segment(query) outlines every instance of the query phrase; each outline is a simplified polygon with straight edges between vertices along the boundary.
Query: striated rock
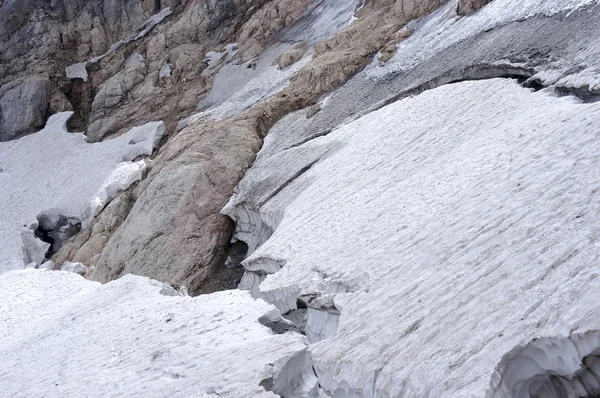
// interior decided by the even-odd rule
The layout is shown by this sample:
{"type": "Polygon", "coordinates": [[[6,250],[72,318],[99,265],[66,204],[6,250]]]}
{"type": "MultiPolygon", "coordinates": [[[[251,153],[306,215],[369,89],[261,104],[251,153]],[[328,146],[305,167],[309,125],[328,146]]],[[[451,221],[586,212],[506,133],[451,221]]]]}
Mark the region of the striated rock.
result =
{"type": "Polygon", "coordinates": [[[88,142],[96,142],[101,140],[110,133],[114,132],[115,118],[108,118],[109,109],[116,107],[121,101],[125,101],[130,91],[138,84],[143,81],[146,74],[146,67],[145,58],[140,54],[135,53],[130,57],[121,71],[109,79],[100,86],[92,104],[90,119],[90,124],[87,130],[87,134],[88,142]]]}
{"type": "MultiPolygon", "coordinates": [[[[228,123],[208,119],[202,120],[183,130],[162,149],[146,179],[140,186],[141,193],[124,222],[110,238],[95,263],[95,269],[88,275],[91,279],[106,282],[127,273],[135,273],[186,286],[192,294],[222,289],[221,280],[213,277],[224,261],[233,226],[230,220],[219,213],[236,183],[250,165],[260,145],[260,137],[248,122],[228,123]]],[[[230,271],[232,278],[238,271],[230,271]]]]}
{"type": "Polygon", "coordinates": [[[305,44],[301,44],[293,49],[287,52],[280,55],[276,58],[274,62],[280,69],[284,69],[294,64],[304,57],[307,51],[307,47],[305,44]]]}
{"type": "Polygon", "coordinates": [[[246,62],[257,56],[264,50],[268,40],[272,35],[293,24],[306,10],[312,0],[271,0],[264,5],[258,12],[254,13],[244,25],[239,30],[236,41],[240,41],[240,56],[242,61],[246,62]]]}

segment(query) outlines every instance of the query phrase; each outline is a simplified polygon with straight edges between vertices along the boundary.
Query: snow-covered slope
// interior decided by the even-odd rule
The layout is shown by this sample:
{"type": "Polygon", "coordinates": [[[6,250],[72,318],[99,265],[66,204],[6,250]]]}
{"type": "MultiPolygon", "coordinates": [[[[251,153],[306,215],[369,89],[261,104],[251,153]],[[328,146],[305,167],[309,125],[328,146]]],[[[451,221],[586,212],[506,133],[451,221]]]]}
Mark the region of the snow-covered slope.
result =
{"type": "Polygon", "coordinates": [[[112,198],[118,190],[123,189],[141,178],[146,165],[144,161],[134,161],[138,156],[151,154],[164,131],[163,122],[153,122],[133,129],[120,137],[97,144],[87,144],[83,134],[66,132],[66,123],[72,113],[65,112],[51,116],[43,130],[15,141],[0,143],[0,233],[2,237],[0,245],[0,272],[21,268],[32,262],[40,264],[49,245],[35,238],[33,232],[38,226],[38,219],[41,214],[48,229],[63,227],[68,228],[70,224],[81,224],[84,228],[108,200],[112,198]],[[66,220],[67,224],[61,226],[59,218],[66,220]]]}
{"type": "MultiPolygon", "coordinates": [[[[509,78],[447,85],[388,106],[294,149],[299,163],[310,164],[311,154],[334,148],[282,190],[265,207],[279,208],[283,215],[271,238],[244,262],[248,271],[246,287],[270,274],[259,288],[259,295],[278,306],[282,312],[296,309],[298,299],[306,301],[318,318],[321,328],[331,328],[339,321],[338,331],[329,339],[310,346],[320,384],[325,391],[338,397],[480,397],[495,392],[504,355],[538,337],[559,338],[599,330],[598,238],[600,231],[595,215],[600,209],[597,180],[600,124],[600,104],[583,104],[571,97],[559,98],[545,92],[531,92],[509,78]]],[[[570,359],[568,350],[550,354],[576,364],[599,347],[591,344],[570,359]]],[[[542,365],[539,372],[550,372],[542,365]]]]}
{"type": "Polygon", "coordinates": [[[2,397],[124,397],[276,397],[260,385],[263,380],[289,376],[281,371],[288,359],[304,350],[303,337],[297,334],[276,334],[259,322],[259,318],[278,321],[278,311],[261,300],[253,300],[248,293],[237,290],[193,298],[180,294],[170,287],[149,279],[130,275],[105,285],[86,280],[75,274],[55,271],[23,270],[0,274],[0,359],[0,389],[2,397]]]}

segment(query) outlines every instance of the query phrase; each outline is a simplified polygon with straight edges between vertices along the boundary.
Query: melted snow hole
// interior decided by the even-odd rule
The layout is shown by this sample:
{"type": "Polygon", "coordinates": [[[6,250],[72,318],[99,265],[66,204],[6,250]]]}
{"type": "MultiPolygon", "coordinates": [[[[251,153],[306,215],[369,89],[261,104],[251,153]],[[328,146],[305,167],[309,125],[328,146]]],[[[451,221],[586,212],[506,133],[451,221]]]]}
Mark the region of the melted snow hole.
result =
{"type": "Polygon", "coordinates": [[[81,230],[82,226],[81,220],[74,217],[68,217],[58,214],[48,214],[42,213],[37,216],[38,225],[34,232],[36,238],[50,245],[45,255],[46,259],[50,258],[61,249],[64,244],[68,239],[76,234],[81,230]]]}
{"type": "Polygon", "coordinates": [[[537,339],[532,341],[522,349],[514,350],[504,358],[505,367],[498,387],[493,397],[534,398],[591,398],[600,397],[600,330],[566,337],[556,337],[537,339]]]}

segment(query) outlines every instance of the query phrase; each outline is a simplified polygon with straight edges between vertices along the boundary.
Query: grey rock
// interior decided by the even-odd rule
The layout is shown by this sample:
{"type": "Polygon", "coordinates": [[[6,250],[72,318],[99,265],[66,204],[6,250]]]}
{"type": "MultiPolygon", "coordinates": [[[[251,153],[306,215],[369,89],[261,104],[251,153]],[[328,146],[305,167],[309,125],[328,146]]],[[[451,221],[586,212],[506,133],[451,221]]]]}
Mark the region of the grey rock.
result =
{"type": "Polygon", "coordinates": [[[137,53],[132,55],[126,63],[124,69],[109,79],[100,86],[92,104],[92,112],[90,118],[90,124],[87,131],[88,142],[98,142],[111,133],[115,133],[118,131],[111,131],[116,121],[106,117],[110,109],[115,107],[122,101],[126,100],[129,93],[135,86],[143,81],[146,74],[146,65],[144,57],[137,53]]]}
{"type": "Polygon", "coordinates": [[[0,141],[6,141],[20,137],[44,126],[49,107],[50,97],[50,81],[46,78],[37,76],[17,80],[0,87],[0,141]]]}
{"type": "Polygon", "coordinates": [[[203,120],[183,130],[163,148],[147,178],[139,185],[141,193],[123,224],[113,233],[95,263],[95,269],[88,274],[90,279],[106,282],[128,273],[140,274],[170,283],[186,286],[192,295],[223,289],[221,283],[240,272],[223,267],[233,226],[230,220],[219,213],[237,182],[250,165],[260,145],[260,137],[244,123],[233,124],[211,120],[203,120]]]}
{"type": "Polygon", "coordinates": [[[81,263],[77,263],[65,262],[62,266],[61,270],[66,272],[70,272],[75,273],[80,275],[84,275],[88,272],[88,268],[84,265],[81,263]]]}
{"type": "Polygon", "coordinates": [[[492,1],[493,0],[459,0],[458,11],[459,15],[465,15],[473,12],[479,9],[492,1]]]}

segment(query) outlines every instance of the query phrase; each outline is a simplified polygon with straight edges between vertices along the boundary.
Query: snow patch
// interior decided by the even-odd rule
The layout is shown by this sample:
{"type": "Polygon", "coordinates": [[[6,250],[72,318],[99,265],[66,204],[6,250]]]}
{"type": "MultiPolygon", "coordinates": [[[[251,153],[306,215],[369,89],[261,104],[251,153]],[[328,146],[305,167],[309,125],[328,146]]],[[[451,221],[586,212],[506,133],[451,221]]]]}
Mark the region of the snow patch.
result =
{"type": "Polygon", "coordinates": [[[79,223],[84,229],[92,219],[115,194],[141,178],[146,165],[144,161],[132,162],[141,155],[150,155],[164,133],[164,123],[152,122],[132,129],[122,136],[99,143],[89,144],[82,133],[68,133],[66,123],[73,112],[63,112],[50,117],[43,130],[15,141],[0,143],[0,168],[6,171],[0,174],[0,229],[0,272],[21,268],[33,261],[40,266],[52,245],[37,238],[34,232],[51,234],[52,242],[62,242],[72,234],[72,228],[79,223]]]}

